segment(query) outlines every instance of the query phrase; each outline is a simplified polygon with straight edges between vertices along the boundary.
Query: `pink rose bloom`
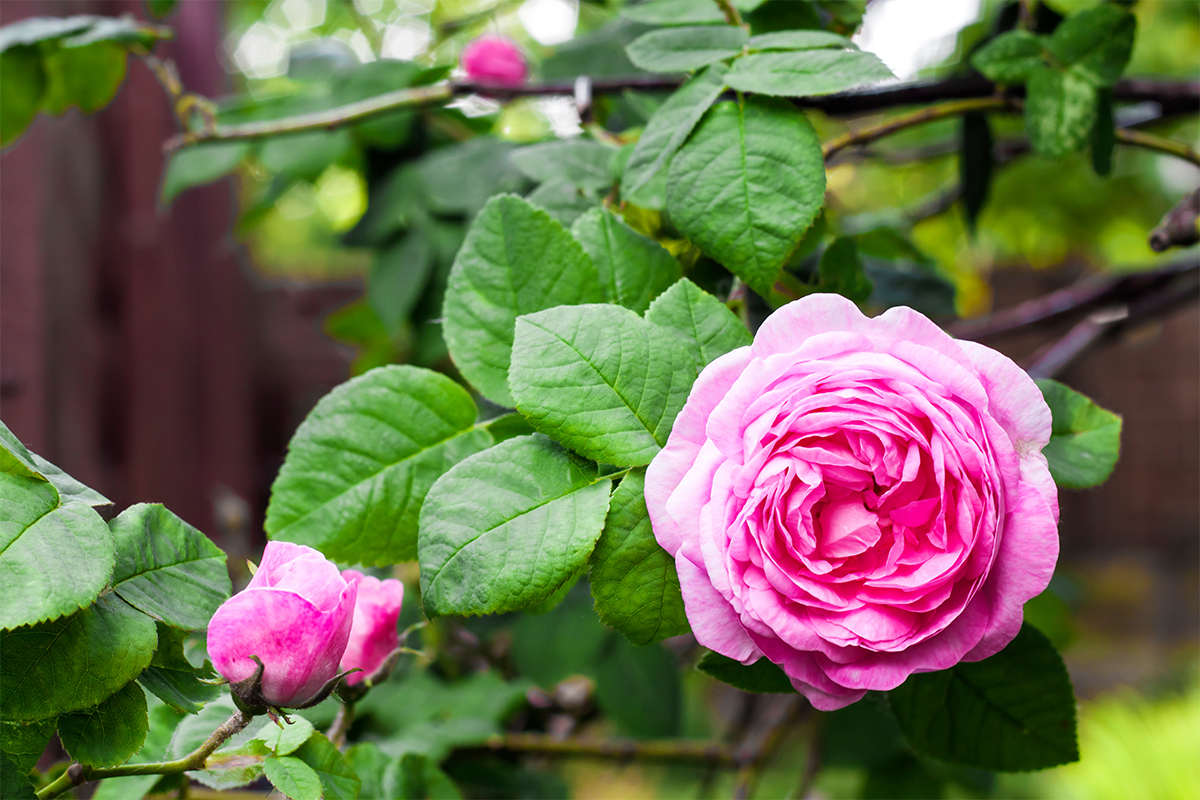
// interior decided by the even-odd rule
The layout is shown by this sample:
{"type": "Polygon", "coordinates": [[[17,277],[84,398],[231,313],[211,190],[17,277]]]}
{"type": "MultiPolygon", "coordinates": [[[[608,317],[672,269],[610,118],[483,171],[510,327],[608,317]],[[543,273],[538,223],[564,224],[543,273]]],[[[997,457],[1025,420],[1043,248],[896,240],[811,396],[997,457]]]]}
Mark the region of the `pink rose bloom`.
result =
{"type": "Polygon", "coordinates": [[[316,696],[328,681],[337,675],[340,662],[349,640],[357,591],[356,583],[344,580],[335,565],[311,547],[273,540],[266,545],[261,563],[247,587],[224,603],[211,618],[206,646],[215,669],[234,684],[252,676],[257,667],[251,656],[258,656],[264,666],[260,692],[269,704],[285,707],[301,707],[316,696]]]}
{"type": "Polygon", "coordinates": [[[717,358],[698,378],[666,444],[647,471],[645,496],[656,539],[675,558],[688,618],[701,645],[748,665],[764,656],[779,665],[816,708],[830,711],[858,701],[867,691],[895,689],[911,674],[983,659],[1003,649],[1021,627],[1024,603],[1047,587],[1058,555],[1056,488],[1040,451],[1051,434],[1051,414],[1034,382],[1008,358],[980,344],[953,339],[917,311],[897,307],[872,320],[841,296],[817,293],[783,307],[765,322],[752,344],[717,358]]]}
{"type": "Polygon", "coordinates": [[[375,672],[399,646],[397,626],[403,598],[403,584],[397,579],[382,580],[353,570],[346,570],[341,573],[343,579],[351,583],[357,582],[357,598],[349,640],[340,664],[341,671],[357,668],[363,670],[346,676],[345,683],[350,686],[359,683],[375,672]]]}
{"type": "Polygon", "coordinates": [[[470,42],[462,52],[460,62],[470,80],[507,87],[519,87],[525,82],[528,72],[525,58],[519,46],[509,38],[496,35],[484,35],[470,42]]]}

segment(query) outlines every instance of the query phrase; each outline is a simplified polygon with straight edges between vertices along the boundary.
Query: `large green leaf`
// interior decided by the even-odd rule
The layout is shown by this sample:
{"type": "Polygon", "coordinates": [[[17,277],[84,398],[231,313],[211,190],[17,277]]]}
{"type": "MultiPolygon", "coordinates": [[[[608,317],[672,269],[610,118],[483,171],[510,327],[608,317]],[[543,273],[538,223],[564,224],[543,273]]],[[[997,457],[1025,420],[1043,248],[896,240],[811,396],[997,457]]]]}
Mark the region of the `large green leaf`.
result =
{"type": "Polygon", "coordinates": [[[109,104],[126,75],[126,52],[124,47],[108,41],[100,41],[84,47],[58,48],[44,53],[43,63],[47,78],[47,89],[42,98],[42,111],[52,116],[61,115],[70,108],[78,108],[85,113],[92,113],[109,104]]]}
{"type": "Polygon", "coordinates": [[[634,230],[620,217],[604,208],[594,208],[577,219],[571,229],[571,233],[581,244],[594,263],[608,300],[641,313],[647,310],[652,300],[679,279],[682,271],[676,259],[658,243],[634,230]]]}
{"type": "MultiPolygon", "coordinates": [[[[164,760],[173,734],[182,716],[179,712],[167,705],[158,704],[151,707],[149,713],[149,729],[146,740],[141,749],[130,761],[130,763],[150,763],[164,760]]],[[[98,786],[91,800],[141,800],[163,776],[152,774],[105,779],[98,786]]]]}
{"type": "Polygon", "coordinates": [[[92,507],[82,502],[64,502],[55,486],[38,472],[32,456],[9,434],[0,445],[0,571],[4,576],[4,591],[0,593],[0,628],[9,629],[62,617],[92,602],[109,581],[115,560],[113,539],[102,519],[92,507]]]}
{"type": "Polygon", "coordinates": [[[838,293],[855,302],[863,303],[871,296],[873,288],[871,281],[865,276],[863,263],[858,253],[854,237],[838,237],[826,248],[819,261],[819,291],[838,293]]]}
{"type": "Polygon", "coordinates": [[[162,203],[169,204],[186,189],[210,183],[234,171],[251,150],[250,144],[243,141],[209,143],[187,146],[172,153],[164,174],[160,196],[162,203]]]}
{"type": "Polygon", "coordinates": [[[707,652],[697,665],[697,669],[723,682],[745,691],[759,693],[796,693],[790,680],[780,667],[764,657],[749,665],[744,664],[715,652],[707,652]]]}
{"type": "Polygon", "coordinates": [[[1082,489],[1100,485],[1111,475],[1119,456],[1122,420],[1120,416],[1097,405],[1087,397],[1054,380],[1042,379],[1036,381],[1052,413],[1053,420],[1051,439],[1042,452],[1048,460],[1051,473],[1060,488],[1082,489]]]}
{"type": "Polygon", "coordinates": [[[293,752],[292,756],[310,767],[316,773],[321,785],[323,799],[328,800],[355,800],[359,795],[361,782],[345,758],[326,736],[318,732],[313,734],[302,746],[293,752]]]}
{"type": "Polygon", "coordinates": [[[175,627],[194,630],[206,628],[213,613],[231,594],[232,588],[226,565],[225,554],[202,533],[159,504],[137,504],[125,510],[109,524],[116,543],[116,564],[112,580],[115,592],[128,603],[148,615],[175,627]]]}
{"type": "Polygon", "coordinates": [[[696,375],[693,362],[683,347],[629,310],[606,304],[562,307],[521,317],[517,319],[509,386],[521,412],[535,429],[594,461],[623,466],[647,465],[666,443],[675,417],[683,406],[696,375]]]}
{"type": "Polygon", "coordinates": [[[731,26],[699,26],[693,27],[669,28],[646,33],[631,43],[626,49],[631,61],[642,69],[654,72],[678,72],[695,70],[724,59],[739,55],[748,39],[748,32],[743,28],[731,26]]]}
{"type": "Polygon", "coordinates": [[[1028,82],[1025,109],[1025,123],[1030,142],[1036,152],[1046,156],[1057,157],[1080,150],[1087,142],[1094,124],[1097,110],[1097,90],[1091,81],[1073,68],[1064,72],[1048,67],[1040,67],[1034,71],[1028,82]]]}
{"type": "Polygon", "coordinates": [[[195,714],[207,703],[213,700],[222,693],[222,688],[204,681],[217,676],[206,663],[206,669],[197,669],[190,664],[183,652],[183,643],[190,633],[158,622],[157,628],[158,644],[150,666],[137,678],[142,686],[178,712],[195,714]]]}
{"type": "Polygon", "coordinates": [[[343,129],[328,131],[309,131],[271,137],[263,145],[258,155],[259,163],[269,172],[300,180],[314,181],[332,164],[341,160],[354,149],[354,140],[349,130],[343,129]]]}
{"type": "Polygon", "coordinates": [[[611,481],[598,475],[595,465],[580,461],[546,438],[530,436],[511,439],[468,459],[448,471],[430,491],[421,514],[419,546],[422,599],[428,615],[501,613],[520,609],[545,600],[586,562],[602,529],[608,506],[611,481]]]}
{"type": "Polygon", "coordinates": [[[508,374],[516,317],[556,306],[603,301],[603,290],[595,267],[582,248],[560,224],[522,198],[506,195],[492,198],[476,218],[455,261],[444,302],[444,334],[452,359],[464,376],[489,400],[511,408],[514,404],[508,388],[508,374]]]}
{"type": "Polygon", "coordinates": [[[1046,62],[1044,51],[1045,41],[1042,37],[1024,30],[1015,30],[1001,34],[975,53],[971,59],[972,65],[992,81],[1003,83],[1022,83],[1028,80],[1038,68],[1045,66],[1046,62]]]}
{"type": "Polygon", "coordinates": [[[645,470],[638,469],[626,476],[613,493],[605,526],[591,557],[590,585],[596,611],[601,621],[621,632],[637,645],[645,645],[690,631],[674,562],[671,556],[660,547],[653,534],[644,497],[645,470]]]}
{"type": "Polygon", "coordinates": [[[137,676],[151,661],[157,642],[154,620],[131,607],[112,592],[72,616],[0,634],[0,714],[5,721],[23,721],[43,719],[98,705],[137,676]]]}
{"type": "Polygon", "coordinates": [[[1075,699],[1068,674],[1059,654],[1042,634],[1027,623],[1004,650],[985,660],[972,663],[963,662],[948,670],[910,675],[906,682],[889,693],[890,703],[903,733],[916,751],[941,760],[987,769],[1014,771],[1041,769],[1078,760],[1075,726],[1075,699]]]}
{"type": "Polygon", "coordinates": [[[582,214],[598,205],[600,200],[593,191],[584,190],[564,181],[549,181],[541,184],[526,196],[527,201],[544,210],[554,219],[565,227],[572,225],[582,214]]]}
{"type": "Polygon", "coordinates": [[[289,714],[290,723],[286,720],[282,726],[273,721],[268,720],[259,726],[254,738],[260,740],[277,756],[288,755],[305,743],[312,735],[314,731],[314,725],[303,717],[297,714],[289,714]]]}
{"type": "Polygon", "coordinates": [[[804,50],[830,48],[856,48],[849,39],[838,34],[822,30],[786,30],[757,35],[750,38],[748,45],[751,51],[788,50],[804,50]]]}
{"type": "Polygon", "coordinates": [[[813,49],[785,52],[766,52],[749,55],[736,60],[725,78],[726,84],[732,88],[758,94],[791,97],[803,97],[844,91],[870,83],[894,77],[892,72],[872,53],[856,50],[813,49]]]}
{"type": "Polygon", "coordinates": [[[610,188],[614,182],[612,163],[617,151],[613,148],[594,141],[583,139],[569,139],[531,145],[512,152],[511,160],[523,173],[540,182],[564,182],[580,188],[598,190],[610,188]]]}
{"type": "Polygon", "coordinates": [[[626,163],[621,185],[622,194],[626,199],[648,184],[682,145],[706,111],[725,89],[724,77],[728,69],[725,65],[717,64],[709,68],[681,87],[657,109],[642,132],[634,150],[626,163]]]}
{"type": "Polygon", "coordinates": [[[278,791],[291,800],[320,800],[322,793],[321,782],[315,770],[300,759],[289,756],[278,757],[272,756],[266,758],[263,764],[265,776],[278,791]]]}
{"type": "Polygon", "coordinates": [[[27,800],[31,800],[34,796],[29,776],[46,747],[55,730],[56,720],[52,719],[24,725],[16,723],[0,722],[0,797],[27,800]]]}
{"type": "Polygon", "coordinates": [[[1114,3],[1105,3],[1071,14],[1057,27],[1046,45],[1058,64],[1071,67],[1073,71],[1097,86],[1109,88],[1119,80],[1131,56],[1136,31],[1136,17],[1126,9],[1114,3]]]}
{"type": "Polygon", "coordinates": [[[410,560],[416,557],[417,521],[427,491],[448,468],[493,443],[489,432],[475,425],[476,407],[466,390],[443,374],[413,366],[389,366],[375,369],[334,389],[318,403],[290,441],[287,457],[273,485],[265,526],[269,537],[316,547],[332,558],[371,565],[410,560]]]}
{"type": "Polygon", "coordinates": [[[688,351],[699,371],[720,356],[739,347],[751,345],[753,337],[745,326],[728,307],[686,278],[677,282],[650,305],[645,317],[650,323],[669,330],[688,351]]]}
{"type": "Polygon", "coordinates": [[[749,98],[742,104],[727,101],[714,107],[672,162],[668,175],[667,206],[674,224],[706,253],[742,278],[753,290],[766,297],[772,289],[781,266],[820,211],[824,200],[825,170],[819,140],[804,115],[787,102],[763,98],[749,98]]]}
{"type": "MultiPolygon", "coordinates": [[[[710,0],[649,0],[649,2],[626,5],[622,10],[622,14],[629,19],[653,25],[672,26],[707,24],[718,25],[726,22],[724,14],[718,5],[710,0]]],[[[733,0],[733,5],[743,11],[749,11],[762,4],[763,0],[733,0]]]]}
{"type": "Polygon", "coordinates": [[[24,132],[37,114],[46,88],[47,81],[41,54],[34,46],[9,47],[0,54],[0,146],[7,146],[24,132]]]}
{"type": "Polygon", "coordinates": [[[107,767],[122,764],[136,754],[143,746],[149,729],[146,696],[137,682],[131,682],[94,708],[63,715],[58,722],[58,733],[64,747],[71,758],[89,766],[107,767]]]}
{"type": "Polygon", "coordinates": [[[37,471],[55,487],[63,503],[79,502],[93,507],[97,506],[112,505],[111,501],[95,490],[85,485],[50,462],[34,453],[30,453],[31,460],[37,471]]]}
{"type": "Polygon", "coordinates": [[[514,144],[491,136],[476,136],[463,143],[435,149],[417,161],[415,173],[429,211],[442,214],[457,214],[473,216],[497,193],[517,191],[527,183],[510,159],[514,144]]]}

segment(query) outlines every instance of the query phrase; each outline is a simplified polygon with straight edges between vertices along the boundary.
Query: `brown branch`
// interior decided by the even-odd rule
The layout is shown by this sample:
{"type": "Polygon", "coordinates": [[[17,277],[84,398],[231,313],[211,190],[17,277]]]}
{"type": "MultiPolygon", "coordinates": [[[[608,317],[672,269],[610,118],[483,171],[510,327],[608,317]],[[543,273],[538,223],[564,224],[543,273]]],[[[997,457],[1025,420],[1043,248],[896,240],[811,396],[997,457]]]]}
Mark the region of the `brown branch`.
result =
{"type": "Polygon", "coordinates": [[[904,129],[936,120],[957,116],[974,111],[1007,111],[1014,110],[1018,107],[1015,101],[1010,98],[1001,96],[953,101],[925,108],[871,125],[851,131],[829,140],[823,144],[823,153],[826,160],[845,148],[870,142],[904,129]]]}
{"type": "Polygon", "coordinates": [[[1183,197],[1162,219],[1160,223],[1149,235],[1149,245],[1155,252],[1162,252],[1174,246],[1185,247],[1200,242],[1200,187],[1197,190],[1183,197]]]}
{"type": "Polygon", "coordinates": [[[737,774],[733,797],[737,800],[745,800],[751,796],[762,770],[773,756],[802,713],[806,711],[812,712],[811,707],[797,695],[786,695],[776,700],[776,705],[769,710],[774,713],[775,719],[768,727],[755,748],[742,747],[739,752],[741,764],[737,774]]]}
{"type": "Polygon", "coordinates": [[[719,743],[688,740],[641,740],[619,739],[590,740],[586,739],[557,739],[547,734],[533,733],[509,733],[493,737],[482,746],[490,750],[551,756],[573,756],[625,760],[676,761],[700,761],[726,767],[735,767],[739,765],[731,748],[719,743]]]}
{"type": "Polygon", "coordinates": [[[1142,148],[1174,156],[1190,162],[1196,166],[1200,166],[1200,156],[1195,149],[1184,143],[1175,141],[1139,130],[1128,128],[1117,128],[1115,132],[1116,140],[1123,144],[1142,148]]]}

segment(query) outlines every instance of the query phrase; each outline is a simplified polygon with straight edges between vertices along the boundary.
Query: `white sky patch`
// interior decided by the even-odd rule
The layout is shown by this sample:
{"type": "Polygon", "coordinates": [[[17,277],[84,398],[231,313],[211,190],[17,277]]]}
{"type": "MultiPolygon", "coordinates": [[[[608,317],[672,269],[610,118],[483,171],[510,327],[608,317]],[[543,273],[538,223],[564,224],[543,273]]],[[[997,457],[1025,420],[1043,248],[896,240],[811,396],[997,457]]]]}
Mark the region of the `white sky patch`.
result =
{"type": "Polygon", "coordinates": [[[382,56],[386,58],[406,60],[412,60],[427,51],[432,41],[432,30],[425,19],[406,17],[387,25],[384,30],[381,49],[382,56]]]}
{"type": "Polygon", "coordinates": [[[562,43],[573,37],[576,28],[578,17],[578,3],[574,0],[528,0],[518,9],[518,18],[530,36],[543,45],[550,46],[562,43]]]}
{"type": "Polygon", "coordinates": [[[938,63],[953,52],[958,31],[979,18],[981,0],[876,0],[868,6],[862,27],[852,39],[861,49],[875,54],[902,80],[912,80],[924,68],[938,63]]]}

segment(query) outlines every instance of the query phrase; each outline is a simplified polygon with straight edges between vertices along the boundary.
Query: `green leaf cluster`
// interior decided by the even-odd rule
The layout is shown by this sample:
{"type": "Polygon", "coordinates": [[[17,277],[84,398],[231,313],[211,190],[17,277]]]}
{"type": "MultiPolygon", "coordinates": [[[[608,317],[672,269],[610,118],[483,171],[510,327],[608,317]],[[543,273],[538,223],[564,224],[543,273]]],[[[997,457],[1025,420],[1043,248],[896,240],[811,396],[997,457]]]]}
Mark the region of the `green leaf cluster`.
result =
{"type": "Polygon", "coordinates": [[[1085,396],[1056,381],[1049,379],[1039,379],[1037,383],[1052,414],[1052,432],[1049,443],[1042,450],[1056,484],[1061,488],[1080,489],[1095,487],[1107,480],[1115,467],[1119,455],[1122,420],[1120,416],[1101,407],[1085,396]]]}
{"type": "Polygon", "coordinates": [[[85,113],[96,112],[111,101],[125,77],[127,52],[150,50],[157,41],[171,37],[171,30],[127,18],[79,15],[64,18],[42,17],[29,18],[0,28],[0,146],[7,146],[21,136],[38,112],[58,117],[71,108],[78,108],[85,113]]]}
{"type": "Polygon", "coordinates": [[[1031,144],[1038,153],[1049,156],[1059,156],[1081,150],[1093,135],[1112,127],[1110,104],[1107,119],[1102,118],[1100,93],[1110,88],[1118,81],[1130,59],[1136,30],[1136,17],[1120,4],[1106,3],[1076,12],[1068,17],[1048,37],[1021,30],[1007,32],[995,38],[973,56],[972,64],[990,79],[999,83],[1022,83],[1026,84],[1025,122],[1031,144]]]}

